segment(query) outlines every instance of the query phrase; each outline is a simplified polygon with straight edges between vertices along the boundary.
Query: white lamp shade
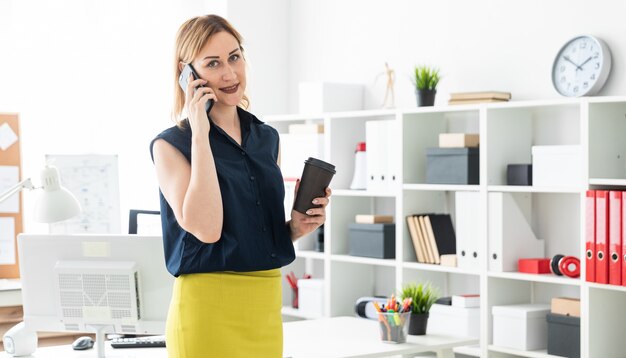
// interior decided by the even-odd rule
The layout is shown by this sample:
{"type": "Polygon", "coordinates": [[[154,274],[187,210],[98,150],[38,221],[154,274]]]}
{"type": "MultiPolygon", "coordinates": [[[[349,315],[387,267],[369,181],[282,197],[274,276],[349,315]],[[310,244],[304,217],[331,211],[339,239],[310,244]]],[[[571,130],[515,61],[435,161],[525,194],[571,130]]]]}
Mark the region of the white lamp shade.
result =
{"type": "Polygon", "coordinates": [[[35,207],[35,219],[37,222],[50,223],[66,220],[79,214],[81,210],[78,201],[72,193],[60,185],[60,176],[58,170],[54,167],[48,166],[42,170],[41,176],[43,185],[43,191],[39,195],[35,207]]]}
{"type": "Polygon", "coordinates": [[[62,187],[54,191],[44,191],[39,193],[35,207],[35,221],[43,223],[51,223],[66,220],[80,214],[80,206],[76,198],[65,188],[62,187]]]}

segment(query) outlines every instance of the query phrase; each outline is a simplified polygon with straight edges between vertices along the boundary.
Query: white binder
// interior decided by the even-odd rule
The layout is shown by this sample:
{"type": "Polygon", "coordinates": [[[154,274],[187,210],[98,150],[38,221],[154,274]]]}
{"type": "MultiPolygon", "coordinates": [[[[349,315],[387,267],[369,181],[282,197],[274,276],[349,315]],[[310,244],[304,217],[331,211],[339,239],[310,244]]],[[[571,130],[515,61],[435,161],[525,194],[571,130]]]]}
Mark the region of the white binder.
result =
{"type": "Polygon", "coordinates": [[[367,190],[374,191],[389,191],[394,189],[399,183],[399,141],[396,139],[401,135],[397,129],[397,124],[395,120],[366,121],[366,136],[367,170],[368,174],[367,183],[367,190]]]}
{"type": "Polygon", "coordinates": [[[488,234],[489,270],[495,272],[513,272],[518,270],[518,259],[523,258],[536,258],[545,256],[545,249],[544,240],[537,239],[529,223],[531,210],[531,197],[529,193],[517,193],[515,197],[510,193],[499,193],[495,192],[488,194],[489,205],[488,210],[489,219],[488,234]]]}
{"type": "Polygon", "coordinates": [[[480,223],[483,222],[480,217],[480,194],[476,192],[456,191],[455,195],[456,247],[456,253],[459,269],[476,270],[480,270],[480,260],[484,259],[480,255],[479,245],[481,236],[480,223]]]}

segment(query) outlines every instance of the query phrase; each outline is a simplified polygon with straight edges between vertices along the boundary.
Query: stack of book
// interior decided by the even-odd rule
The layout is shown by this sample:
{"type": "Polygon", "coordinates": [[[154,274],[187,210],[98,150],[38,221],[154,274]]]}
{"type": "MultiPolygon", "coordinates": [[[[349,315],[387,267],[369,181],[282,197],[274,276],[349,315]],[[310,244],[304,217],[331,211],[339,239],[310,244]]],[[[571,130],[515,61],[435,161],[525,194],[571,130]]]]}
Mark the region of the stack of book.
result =
{"type": "Polygon", "coordinates": [[[491,91],[485,91],[483,92],[465,92],[451,93],[449,103],[450,105],[459,104],[485,103],[486,102],[508,102],[511,98],[511,93],[507,92],[491,91]]]}
{"type": "Polygon", "coordinates": [[[444,264],[449,261],[449,255],[456,255],[456,239],[450,215],[448,214],[423,214],[421,215],[411,215],[406,218],[410,234],[416,254],[417,261],[421,263],[438,264],[444,264]]]}

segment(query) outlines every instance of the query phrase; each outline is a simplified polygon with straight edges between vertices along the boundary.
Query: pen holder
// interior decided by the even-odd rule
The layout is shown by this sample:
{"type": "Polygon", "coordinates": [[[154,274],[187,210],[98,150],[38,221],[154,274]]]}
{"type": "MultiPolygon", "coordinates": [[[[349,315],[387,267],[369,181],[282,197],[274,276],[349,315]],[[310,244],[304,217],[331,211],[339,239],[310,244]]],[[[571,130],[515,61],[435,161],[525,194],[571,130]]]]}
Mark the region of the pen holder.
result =
{"type": "Polygon", "coordinates": [[[410,311],[401,313],[393,312],[394,313],[384,312],[379,312],[378,316],[381,338],[384,343],[402,343],[406,342],[407,333],[410,320],[410,311]]]}

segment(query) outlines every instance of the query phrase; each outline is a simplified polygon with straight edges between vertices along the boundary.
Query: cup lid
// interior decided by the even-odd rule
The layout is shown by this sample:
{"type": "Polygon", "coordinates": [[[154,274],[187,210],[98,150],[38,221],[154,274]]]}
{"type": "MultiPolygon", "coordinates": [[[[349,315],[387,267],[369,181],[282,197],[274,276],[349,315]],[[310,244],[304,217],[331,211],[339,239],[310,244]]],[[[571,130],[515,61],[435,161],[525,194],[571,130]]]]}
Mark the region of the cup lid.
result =
{"type": "Polygon", "coordinates": [[[311,157],[309,157],[306,161],[305,159],[305,164],[313,165],[321,168],[330,172],[334,174],[336,173],[335,166],[331,164],[315,158],[311,157]]]}

